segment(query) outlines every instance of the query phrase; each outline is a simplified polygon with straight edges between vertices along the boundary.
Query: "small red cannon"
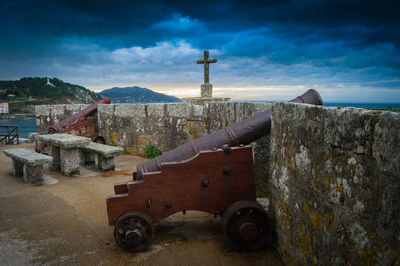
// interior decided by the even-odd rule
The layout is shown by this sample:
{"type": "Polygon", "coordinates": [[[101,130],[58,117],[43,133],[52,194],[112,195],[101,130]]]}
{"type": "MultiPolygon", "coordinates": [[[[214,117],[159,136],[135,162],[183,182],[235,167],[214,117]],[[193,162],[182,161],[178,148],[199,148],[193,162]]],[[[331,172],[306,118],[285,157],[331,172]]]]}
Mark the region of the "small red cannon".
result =
{"type": "Polygon", "coordinates": [[[104,139],[100,136],[97,136],[94,119],[93,115],[97,112],[97,108],[99,104],[108,104],[112,101],[107,97],[104,97],[102,100],[96,103],[73,115],[68,117],[60,122],[53,126],[49,127],[48,132],[49,134],[60,133],[66,133],[75,135],[80,136],[90,137],[93,141],[98,142],[105,143],[104,139]]]}
{"type": "MultiPolygon", "coordinates": [[[[133,173],[133,181],[113,185],[115,194],[106,198],[109,225],[114,225],[114,239],[119,246],[128,251],[135,252],[144,251],[151,245],[154,235],[154,224],[177,212],[189,210],[199,210],[218,215],[223,216],[223,231],[226,242],[233,250],[257,250],[270,241],[271,225],[267,214],[256,201],[255,183],[253,171],[253,156],[251,146],[244,146],[270,133],[271,123],[271,110],[267,110],[247,119],[180,146],[164,154],[144,163],[137,165],[137,172],[133,173]]],[[[321,96],[314,90],[309,90],[304,94],[292,100],[292,102],[322,105],[321,96]]]]}

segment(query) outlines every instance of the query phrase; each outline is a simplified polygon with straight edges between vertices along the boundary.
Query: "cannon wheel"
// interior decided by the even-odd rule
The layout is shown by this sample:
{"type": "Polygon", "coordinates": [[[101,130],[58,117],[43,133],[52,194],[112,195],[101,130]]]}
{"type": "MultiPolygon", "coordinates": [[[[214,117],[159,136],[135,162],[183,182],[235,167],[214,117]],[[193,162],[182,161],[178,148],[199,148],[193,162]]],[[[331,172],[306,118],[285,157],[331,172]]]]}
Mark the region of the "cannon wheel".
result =
{"type": "Polygon", "coordinates": [[[149,216],[141,212],[131,211],[121,216],[118,220],[114,228],[114,238],[117,244],[123,249],[130,252],[141,252],[146,250],[152,243],[154,236],[154,228],[152,220],[149,216]]]}
{"type": "Polygon", "coordinates": [[[55,134],[57,131],[52,127],[51,126],[48,130],[48,134],[55,134]]]}
{"type": "Polygon", "coordinates": [[[100,144],[104,144],[106,143],[104,138],[101,136],[97,136],[93,138],[92,141],[100,144]]]}
{"type": "Polygon", "coordinates": [[[238,201],[229,206],[225,211],[223,217],[223,231],[225,240],[230,248],[237,251],[252,251],[260,249],[266,245],[270,238],[270,224],[268,215],[260,205],[254,201],[238,201]]]}

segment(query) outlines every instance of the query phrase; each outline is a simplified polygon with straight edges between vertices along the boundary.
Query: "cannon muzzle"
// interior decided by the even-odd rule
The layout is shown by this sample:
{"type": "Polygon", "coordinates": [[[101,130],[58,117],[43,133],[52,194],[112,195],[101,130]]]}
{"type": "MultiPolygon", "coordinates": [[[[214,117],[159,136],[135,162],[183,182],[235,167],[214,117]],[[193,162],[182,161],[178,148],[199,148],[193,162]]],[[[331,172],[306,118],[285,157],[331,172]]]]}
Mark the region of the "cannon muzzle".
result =
{"type": "MultiPolygon", "coordinates": [[[[178,147],[151,160],[137,165],[136,179],[143,179],[143,173],[161,171],[161,163],[166,162],[180,162],[187,159],[204,150],[210,150],[215,148],[219,148],[224,145],[233,146],[246,145],[270,133],[271,125],[271,118],[272,110],[271,109],[258,113],[251,117],[240,122],[236,123],[192,141],[178,147]]],[[[290,100],[290,102],[322,105],[322,100],[317,90],[311,89],[302,95],[290,100]]]]}
{"type": "Polygon", "coordinates": [[[49,134],[53,134],[61,131],[66,128],[71,126],[75,123],[80,120],[88,117],[92,115],[97,112],[97,108],[99,104],[108,104],[111,102],[109,98],[105,96],[102,100],[96,103],[77,113],[65,119],[53,126],[49,127],[48,132],[49,134]]]}

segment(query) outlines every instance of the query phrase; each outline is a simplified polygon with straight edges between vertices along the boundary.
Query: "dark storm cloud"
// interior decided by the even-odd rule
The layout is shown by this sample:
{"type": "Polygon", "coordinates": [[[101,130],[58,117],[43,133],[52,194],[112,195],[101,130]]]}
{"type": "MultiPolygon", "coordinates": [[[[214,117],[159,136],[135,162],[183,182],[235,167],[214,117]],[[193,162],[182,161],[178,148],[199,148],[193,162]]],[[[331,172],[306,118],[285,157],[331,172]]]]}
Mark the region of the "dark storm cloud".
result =
{"type": "MultiPolygon", "coordinates": [[[[158,34],[163,33],[153,28],[152,32],[147,31],[155,24],[179,16],[192,18],[201,21],[214,31],[219,32],[233,32],[265,26],[275,27],[284,34],[304,36],[305,33],[315,30],[322,34],[321,38],[360,38],[366,43],[394,41],[398,44],[399,38],[399,15],[400,5],[398,1],[254,1],[221,1],[215,4],[202,1],[77,1],[9,1],[5,0],[0,5],[2,11],[1,22],[3,31],[10,33],[20,32],[24,34],[47,38],[73,35],[89,37],[100,40],[112,36],[117,36],[123,41],[131,41],[140,44],[150,44],[158,41],[158,34]],[[367,29],[356,34],[347,30],[341,31],[342,27],[348,25],[362,25],[367,29]]],[[[186,32],[182,37],[190,33],[186,32]]]]}
{"type": "Polygon", "coordinates": [[[400,1],[321,1],[317,0],[225,1],[75,1],[20,1],[2,0],[0,4],[0,28],[2,36],[0,43],[0,60],[9,67],[0,69],[0,78],[14,78],[25,75],[63,75],[69,77],[77,76],[79,81],[93,79],[99,75],[110,81],[121,79],[118,73],[128,76],[134,73],[152,71],[164,78],[181,71],[184,82],[191,82],[189,77],[198,68],[189,65],[187,72],[178,65],[193,61],[193,56],[198,56],[202,49],[213,49],[215,55],[221,59],[215,67],[216,75],[227,80],[233,80],[227,76],[236,75],[238,81],[275,84],[282,82],[289,84],[300,83],[306,85],[321,84],[327,87],[343,83],[399,90],[400,62],[400,1]],[[173,59],[176,65],[170,65],[173,59]]]}
{"type": "Polygon", "coordinates": [[[114,36],[123,41],[126,38],[145,43],[154,41],[144,38],[135,37],[135,35],[143,34],[146,38],[145,29],[155,21],[162,19],[167,13],[161,5],[154,3],[144,5],[140,5],[131,0],[123,3],[104,1],[83,2],[77,1],[27,1],[5,2],[3,1],[0,5],[3,14],[1,18],[4,32],[17,36],[24,40],[24,37],[35,39],[45,38],[44,42],[50,39],[58,38],[68,36],[74,36],[90,38],[103,42],[107,38],[114,36]]]}

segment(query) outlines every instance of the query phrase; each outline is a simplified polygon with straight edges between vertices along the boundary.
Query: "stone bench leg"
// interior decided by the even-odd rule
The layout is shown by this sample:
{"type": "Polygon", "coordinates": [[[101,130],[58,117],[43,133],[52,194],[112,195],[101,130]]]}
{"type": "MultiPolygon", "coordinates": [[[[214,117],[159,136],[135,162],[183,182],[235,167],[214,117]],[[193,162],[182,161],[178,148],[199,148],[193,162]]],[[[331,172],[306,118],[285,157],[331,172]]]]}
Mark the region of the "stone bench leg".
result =
{"type": "Polygon", "coordinates": [[[74,174],[80,174],[80,170],[79,165],[80,161],[78,151],[78,149],[60,149],[61,169],[61,173],[65,175],[70,176],[74,174]]]}
{"type": "Polygon", "coordinates": [[[84,165],[91,165],[95,164],[95,153],[91,152],[82,151],[81,149],[80,153],[81,161],[84,165]]]}
{"type": "Polygon", "coordinates": [[[41,152],[41,145],[40,141],[38,137],[38,136],[37,132],[35,136],[35,134],[29,135],[29,141],[32,141],[35,145],[35,151],[37,152],[41,152]]]}
{"type": "Polygon", "coordinates": [[[13,173],[15,176],[23,176],[23,168],[24,164],[23,163],[18,161],[14,159],[12,159],[12,163],[13,173]]]}
{"type": "Polygon", "coordinates": [[[114,170],[115,168],[115,166],[114,157],[105,157],[98,155],[98,167],[99,169],[107,171],[108,170],[114,170]]]}
{"type": "Polygon", "coordinates": [[[43,165],[34,166],[30,166],[25,164],[23,166],[23,178],[25,183],[32,184],[43,184],[43,165]]]}
{"type": "Polygon", "coordinates": [[[51,161],[50,168],[49,166],[50,171],[57,171],[61,169],[60,149],[59,147],[53,146],[49,149],[51,149],[51,155],[53,158],[52,163],[51,161]]]}

